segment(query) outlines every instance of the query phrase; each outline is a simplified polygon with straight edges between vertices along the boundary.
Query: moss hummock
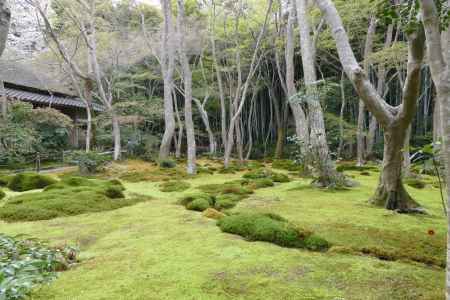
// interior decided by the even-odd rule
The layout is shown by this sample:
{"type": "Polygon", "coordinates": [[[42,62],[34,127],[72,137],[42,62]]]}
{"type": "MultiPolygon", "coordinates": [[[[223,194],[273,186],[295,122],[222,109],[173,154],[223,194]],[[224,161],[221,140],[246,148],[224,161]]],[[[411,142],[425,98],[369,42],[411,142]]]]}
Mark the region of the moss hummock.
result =
{"type": "Polygon", "coordinates": [[[14,176],[10,179],[8,184],[8,188],[12,190],[12,191],[21,192],[27,191],[35,189],[41,189],[46,187],[57,182],[57,180],[53,177],[36,173],[21,173],[14,176]]]}

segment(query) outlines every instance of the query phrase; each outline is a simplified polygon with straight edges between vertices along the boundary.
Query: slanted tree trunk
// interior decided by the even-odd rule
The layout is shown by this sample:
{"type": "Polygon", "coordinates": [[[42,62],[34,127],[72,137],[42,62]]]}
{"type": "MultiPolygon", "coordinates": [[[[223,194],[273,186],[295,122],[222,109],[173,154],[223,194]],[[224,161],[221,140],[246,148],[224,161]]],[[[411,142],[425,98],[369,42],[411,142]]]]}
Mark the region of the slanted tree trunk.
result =
{"type": "Polygon", "coordinates": [[[403,159],[402,150],[407,132],[417,109],[417,101],[420,91],[421,69],[425,51],[424,47],[425,41],[423,32],[420,28],[408,35],[408,49],[409,47],[407,74],[403,90],[404,90],[401,106],[393,107],[386,103],[377,92],[358,63],[351,48],[348,37],[336,8],[331,0],[316,0],[317,5],[321,11],[330,28],[337,47],[339,58],[348,78],[352,81],[357,92],[369,111],[374,115],[383,127],[385,132],[384,136],[385,144],[383,164],[378,188],[371,200],[375,204],[384,206],[388,209],[404,212],[417,211],[417,203],[409,196],[402,183],[402,163],[403,159]]]}
{"type": "Polygon", "coordinates": [[[186,51],[186,43],[185,39],[186,31],[184,0],[177,0],[177,5],[178,11],[177,22],[179,41],[178,40],[179,46],[178,50],[181,64],[184,81],[184,92],[185,104],[184,108],[185,114],[185,121],[187,141],[187,173],[191,175],[196,174],[196,146],[194,124],[192,114],[192,73],[186,51]]]}
{"type": "Polygon", "coordinates": [[[202,104],[200,100],[193,98],[193,100],[196,105],[201,117],[206,130],[208,134],[209,144],[209,151],[210,155],[214,155],[216,152],[217,147],[217,143],[213,132],[210,125],[208,114],[205,108],[205,105],[209,97],[205,97],[205,99],[202,104]]]}
{"type": "Polygon", "coordinates": [[[165,128],[160,148],[159,159],[167,159],[169,156],[176,125],[175,122],[172,94],[173,86],[173,76],[175,60],[175,46],[173,40],[174,30],[173,30],[171,2],[168,0],[162,0],[161,2],[164,18],[164,23],[161,47],[161,66],[164,84],[164,112],[165,128]]]}

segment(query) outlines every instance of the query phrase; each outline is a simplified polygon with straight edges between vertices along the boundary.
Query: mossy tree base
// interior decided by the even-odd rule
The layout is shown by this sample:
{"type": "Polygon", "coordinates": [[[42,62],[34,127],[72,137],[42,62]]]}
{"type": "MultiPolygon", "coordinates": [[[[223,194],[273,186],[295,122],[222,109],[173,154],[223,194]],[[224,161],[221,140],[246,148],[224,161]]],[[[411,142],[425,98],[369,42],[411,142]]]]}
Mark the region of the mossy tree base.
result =
{"type": "Polygon", "coordinates": [[[396,185],[396,189],[388,189],[387,184],[380,183],[375,192],[374,196],[370,200],[371,203],[377,206],[384,207],[384,208],[402,213],[424,213],[425,211],[420,206],[409,194],[404,187],[404,186],[400,178],[396,185]]]}

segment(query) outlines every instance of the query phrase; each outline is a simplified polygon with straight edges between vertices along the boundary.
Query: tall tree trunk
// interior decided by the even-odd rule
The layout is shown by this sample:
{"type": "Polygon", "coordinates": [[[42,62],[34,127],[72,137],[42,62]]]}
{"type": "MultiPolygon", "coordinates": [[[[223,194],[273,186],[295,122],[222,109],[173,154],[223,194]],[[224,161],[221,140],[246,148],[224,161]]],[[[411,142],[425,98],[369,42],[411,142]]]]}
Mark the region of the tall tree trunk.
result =
{"type": "Polygon", "coordinates": [[[212,52],[213,63],[219,91],[220,102],[221,116],[221,129],[222,145],[224,149],[227,142],[227,126],[226,124],[227,120],[227,116],[224,90],[222,76],[217,56],[216,48],[215,35],[215,22],[216,16],[215,5],[214,0],[212,0],[213,13],[210,32],[211,30],[210,36],[212,52]]]}
{"type": "Polygon", "coordinates": [[[408,59],[407,74],[403,90],[402,104],[394,108],[385,102],[365,75],[364,71],[359,65],[351,48],[348,37],[336,8],[331,0],[315,0],[318,6],[331,29],[332,34],[336,44],[341,63],[348,77],[352,82],[361,99],[369,110],[378,120],[383,127],[385,143],[383,167],[381,172],[379,185],[372,200],[374,204],[382,205],[388,209],[406,212],[417,211],[417,205],[408,194],[402,183],[402,151],[407,131],[413,119],[417,109],[417,101],[420,93],[421,69],[425,53],[425,41],[423,31],[419,28],[414,32],[408,33],[408,46],[409,50],[408,59]]]}
{"type": "MultiPolygon", "coordinates": [[[[193,99],[193,100],[197,107],[208,135],[209,143],[209,154],[213,156],[216,152],[217,147],[217,143],[213,132],[210,124],[208,114],[204,107],[204,104],[202,104],[198,99],[193,99]]],[[[204,103],[206,102],[207,99],[205,99],[204,103]]]]}
{"type": "MultiPolygon", "coordinates": [[[[85,83],[84,97],[86,106],[87,123],[85,143],[85,150],[86,152],[90,152],[91,148],[92,128],[92,112],[91,108],[92,102],[92,81],[90,80],[86,80],[85,83]]],[[[72,80],[75,80],[74,76],[72,80]]]]}
{"type": "Polygon", "coordinates": [[[286,83],[288,99],[294,118],[297,138],[301,140],[300,149],[301,153],[305,154],[307,151],[307,145],[309,144],[309,140],[306,115],[300,103],[294,101],[290,101],[297,93],[295,85],[295,74],[294,59],[295,51],[294,28],[296,15],[295,6],[295,0],[290,0],[289,7],[289,13],[288,24],[286,30],[286,47],[285,51],[286,67],[286,83]]]}
{"type": "MultiPolygon", "coordinates": [[[[437,95],[437,100],[439,104],[442,129],[442,133],[443,147],[441,153],[446,172],[447,202],[447,253],[446,276],[446,299],[450,300],[450,120],[449,122],[450,109],[450,28],[444,34],[444,39],[441,39],[440,25],[440,16],[437,10],[436,3],[432,0],[421,0],[422,18],[426,34],[428,50],[428,56],[432,79],[436,87],[437,95]]],[[[449,0],[446,4],[450,4],[449,0]]]]}
{"type": "MultiPolygon", "coordinates": [[[[359,104],[358,118],[357,137],[357,165],[360,166],[364,165],[365,149],[366,149],[365,138],[365,125],[366,111],[365,106],[363,101],[360,101],[359,104]]],[[[373,51],[373,42],[376,29],[376,19],[373,15],[370,19],[370,22],[366,38],[364,53],[364,69],[367,77],[369,77],[370,65],[370,56],[373,51]]]]}
{"type": "Polygon", "coordinates": [[[121,155],[121,139],[120,126],[118,118],[113,108],[110,108],[110,112],[112,123],[112,132],[114,143],[114,150],[113,159],[116,160],[120,159],[121,155]]]}
{"type": "Polygon", "coordinates": [[[340,130],[339,144],[337,152],[337,155],[338,159],[341,159],[344,146],[344,114],[346,105],[345,86],[344,84],[345,74],[346,73],[342,72],[340,85],[341,95],[341,102],[340,117],[339,132],[340,130]]]}
{"type": "Polygon", "coordinates": [[[192,114],[192,74],[188,58],[186,52],[186,44],[185,40],[186,30],[184,0],[177,0],[178,14],[177,20],[179,41],[179,55],[181,63],[184,80],[184,91],[185,105],[184,109],[185,113],[185,121],[187,141],[187,173],[191,175],[196,174],[196,146],[194,124],[192,114]]]}
{"type": "Polygon", "coordinates": [[[164,111],[165,129],[161,143],[159,157],[161,160],[169,157],[173,136],[175,132],[175,119],[174,115],[172,94],[173,86],[173,78],[175,54],[175,46],[173,40],[174,33],[172,19],[172,10],[170,0],[162,0],[161,2],[164,18],[163,38],[161,49],[161,65],[164,82],[164,111]]]}
{"type": "Polygon", "coordinates": [[[300,32],[301,53],[303,65],[303,70],[306,93],[308,111],[309,131],[309,140],[310,150],[308,155],[311,161],[318,172],[318,178],[317,183],[321,186],[329,186],[336,183],[337,177],[339,176],[329,155],[329,150],[326,138],[325,123],[322,109],[320,101],[317,96],[318,95],[317,86],[317,76],[315,66],[316,59],[315,54],[315,46],[311,37],[311,30],[307,12],[308,8],[306,0],[297,0],[297,16],[300,32]]]}

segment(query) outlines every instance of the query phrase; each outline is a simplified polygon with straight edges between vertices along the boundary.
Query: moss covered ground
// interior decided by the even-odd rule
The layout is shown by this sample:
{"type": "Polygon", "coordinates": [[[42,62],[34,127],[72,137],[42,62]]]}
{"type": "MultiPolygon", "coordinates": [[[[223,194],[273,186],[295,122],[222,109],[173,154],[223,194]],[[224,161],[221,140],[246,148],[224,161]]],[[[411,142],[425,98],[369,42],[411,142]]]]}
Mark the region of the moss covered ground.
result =
{"type": "MultiPolygon", "coordinates": [[[[371,170],[368,176],[359,176],[360,170],[345,171],[347,175],[355,176],[360,185],[347,191],[325,191],[309,187],[310,179],[291,177],[293,181],[257,190],[247,198],[240,201],[230,212],[275,213],[304,229],[309,230],[330,242],[332,248],[326,252],[314,252],[305,250],[285,248],[267,242],[249,242],[239,236],[221,232],[215,220],[206,218],[199,212],[187,210],[177,203],[183,195],[198,192],[197,187],[208,184],[221,184],[235,180],[240,180],[245,171],[228,174],[203,174],[192,178],[181,175],[182,179],[190,184],[190,188],[182,192],[161,192],[160,186],[164,177],[158,166],[141,164],[144,171],[137,169],[137,162],[130,162],[134,173],[133,182],[123,182],[128,192],[151,196],[153,200],[111,211],[59,218],[46,221],[11,223],[0,222],[0,232],[13,235],[21,233],[48,240],[55,245],[68,243],[78,245],[82,262],[75,268],[62,274],[56,281],[35,291],[31,299],[81,299],[85,300],[114,299],[328,299],[420,299],[435,300],[444,299],[445,270],[441,267],[445,259],[446,220],[442,212],[439,190],[431,183],[422,189],[406,188],[427,210],[429,215],[402,215],[371,206],[367,202],[376,185],[378,172],[371,170]]],[[[110,172],[110,178],[126,177],[126,163],[115,167],[121,172],[110,172]]],[[[16,193],[7,192],[7,199],[16,193]]]]}

